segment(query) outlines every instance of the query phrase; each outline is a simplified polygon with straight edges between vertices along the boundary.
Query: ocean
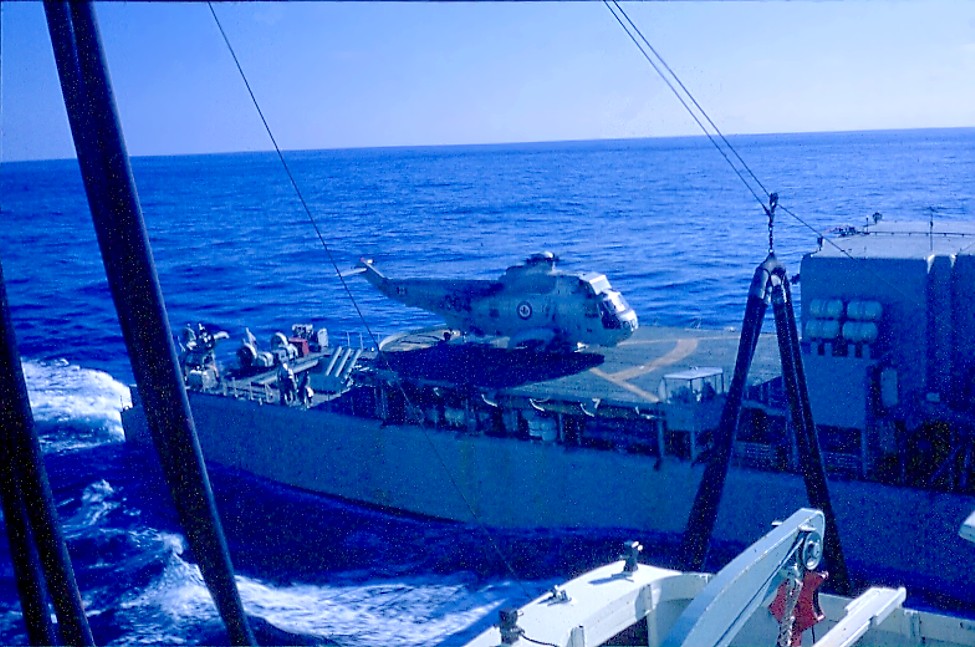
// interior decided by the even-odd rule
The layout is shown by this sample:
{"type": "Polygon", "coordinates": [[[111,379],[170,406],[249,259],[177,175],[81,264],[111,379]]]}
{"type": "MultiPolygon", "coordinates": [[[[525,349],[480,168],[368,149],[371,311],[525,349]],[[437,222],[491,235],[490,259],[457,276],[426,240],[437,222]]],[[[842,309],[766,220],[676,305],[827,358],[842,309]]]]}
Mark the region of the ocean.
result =
{"type": "MultiPolygon", "coordinates": [[[[765,212],[704,137],[685,138],[471,146],[286,152],[285,156],[312,216],[308,217],[274,153],[136,158],[132,164],[172,327],[204,321],[242,338],[245,327],[264,340],[300,321],[328,327],[333,340],[364,340],[438,322],[434,316],[387,301],[359,278],[347,284],[364,317],[361,321],[310,221],[321,231],[337,269],[348,269],[365,256],[390,276],[492,278],[535,251],[552,250],[567,271],[603,271],[637,311],[642,325],[739,327],[750,276],[769,250],[765,212]]],[[[61,160],[0,165],[0,256],[37,427],[80,588],[98,644],[213,644],[226,639],[151,458],[124,445],[119,413],[130,401],[131,372],[103,271],[76,160],[61,160]]],[[[246,610],[254,619],[262,643],[453,645],[494,623],[498,607],[522,603],[564,577],[615,556],[624,537],[586,533],[502,533],[493,537],[505,558],[496,556],[478,528],[402,517],[275,486],[244,475],[214,468],[211,475],[246,610]]],[[[730,139],[761,180],[800,221],[779,210],[775,228],[775,251],[794,275],[804,254],[816,249],[818,235],[837,227],[862,224],[876,212],[895,221],[968,221],[975,212],[975,129],[736,136],[730,139]]],[[[0,644],[26,643],[6,540],[0,540],[0,644]]]]}

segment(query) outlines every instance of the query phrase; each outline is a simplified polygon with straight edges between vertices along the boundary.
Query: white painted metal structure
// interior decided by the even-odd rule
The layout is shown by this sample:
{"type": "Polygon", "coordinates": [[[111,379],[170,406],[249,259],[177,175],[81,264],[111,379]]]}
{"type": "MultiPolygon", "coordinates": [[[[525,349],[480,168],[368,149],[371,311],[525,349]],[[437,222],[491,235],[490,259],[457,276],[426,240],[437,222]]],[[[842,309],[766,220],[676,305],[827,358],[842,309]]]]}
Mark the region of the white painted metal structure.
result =
{"type": "MultiPolygon", "coordinates": [[[[509,624],[490,628],[470,643],[468,647],[550,645],[561,647],[589,647],[607,644],[658,646],[776,645],[781,625],[766,608],[780,584],[795,569],[816,568],[823,527],[822,513],[803,508],[746,550],[716,575],[686,573],[635,563],[635,556],[591,570],[508,615],[509,624]]],[[[900,647],[918,645],[950,646],[975,645],[975,621],[903,608],[906,590],[875,587],[852,599],[824,594],[818,598],[826,619],[803,635],[803,644],[819,647],[871,646],[900,647]]]]}

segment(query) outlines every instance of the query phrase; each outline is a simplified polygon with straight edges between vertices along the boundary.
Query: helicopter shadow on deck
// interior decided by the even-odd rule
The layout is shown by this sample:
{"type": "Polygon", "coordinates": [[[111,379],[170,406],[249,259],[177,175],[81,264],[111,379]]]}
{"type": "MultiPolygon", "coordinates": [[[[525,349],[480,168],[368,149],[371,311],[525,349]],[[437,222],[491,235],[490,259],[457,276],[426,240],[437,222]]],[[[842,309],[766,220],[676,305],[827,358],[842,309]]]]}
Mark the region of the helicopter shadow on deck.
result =
{"type": "Polygon", "coordinates": [[[605,360],[604,356],[596,352],[543,351],[523,348],[509,349],[480,344],[441,344],[414,350],[384,353],[391,369],[403,376],[470,387],[501,388],[517,387],[524,384],[552,380],[580,373],[602,364],[605,360]]]}

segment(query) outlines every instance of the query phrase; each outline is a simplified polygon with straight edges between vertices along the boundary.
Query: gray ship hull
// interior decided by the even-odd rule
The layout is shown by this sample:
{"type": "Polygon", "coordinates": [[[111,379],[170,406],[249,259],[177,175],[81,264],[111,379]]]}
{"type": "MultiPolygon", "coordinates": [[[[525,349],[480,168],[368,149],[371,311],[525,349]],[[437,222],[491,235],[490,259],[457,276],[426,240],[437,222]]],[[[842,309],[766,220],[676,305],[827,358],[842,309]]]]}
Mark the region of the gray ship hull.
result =
{"type": "MultiPolygon", "coordinates": [[[[665,535],[682,533],[704,468],[686,461],[549,443],[523,441],[412,426],[383,425],[380,421],[321,411],[267,405],[223,396],[189,393],[203,452],[207,460],[296,488],[409,513],[500,528],[617,528],[665,535]]],[[[975,506],[974,497],[854,481],[834,480],[829,483],[848,563],[859,582],[904,584],[934,595],[945,595],[964,604],[975,604],[969,581],[975,547],[959,537],[958,528],[975,506]]],[[[713,538],[733,546],[745,545],[766,533],[770,522],[807,503],[803,481],[798,476],[731,467],[713,538]]],[[[144,412],[138,407],[122,412],[127,441],[149,445],[144,412]]]]}

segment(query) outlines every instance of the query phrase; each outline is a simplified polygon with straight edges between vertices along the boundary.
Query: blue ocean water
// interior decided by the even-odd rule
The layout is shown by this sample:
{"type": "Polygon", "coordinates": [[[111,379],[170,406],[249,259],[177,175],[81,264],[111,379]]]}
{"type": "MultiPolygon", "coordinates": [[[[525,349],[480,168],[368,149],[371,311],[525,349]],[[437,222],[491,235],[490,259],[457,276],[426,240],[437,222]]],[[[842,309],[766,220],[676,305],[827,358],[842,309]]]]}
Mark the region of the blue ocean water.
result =
{"type": "MultiPolygon", "coordinates": [[[[737,327],[751,274],[768,250],[765,214],[705,138],[663,139],[460,147],[290,152],[285,157],[340,270],[366,256],[391,275],[491,278],[534,251],[554,250],[567,270],[603,270],[634,307],[643,325],[737,327]]],[[[109,294],[75,160],[3,164],[0,168],[0,253],[33,407],[78,578],[98,644],[205,644],[225,639],[150,459],[123,444],[118,411],[129,402],[130,370],[109,294]]],[[[620,537],[583,534],[510,533],[494,537],[503,560],[476,529],[390,515],[272,486],[240,474],[216,471],[213,477],[246,608],[260,622],[263,642],[330,640],[345,645],[454,643],[493,622],[496,607],[522,601],[562,576],[614,556],[620,537]]],[[[172,325],[208,321],[239,337],[247,325],[260,339],[303,321],[327,326],[335,337],[367,335],[282,167],[273,153],[134,159],[133,168],[172,325]]],[[[817,232],[860,223],[876,211],[893,220],[970,221],[975,210],[975,129],[746,136],[731,139],[764,183],[804,224],[778,212],[775,250],[794,273],[803,254],[815,249],[817,232]]],[[[364,282],[352,279],[348,286],[376,336],[437,322],[431,315],[386,302],[364,282]]],[[[0,539],[0,644],[25,643],[6,542],[0,539]]]]}

